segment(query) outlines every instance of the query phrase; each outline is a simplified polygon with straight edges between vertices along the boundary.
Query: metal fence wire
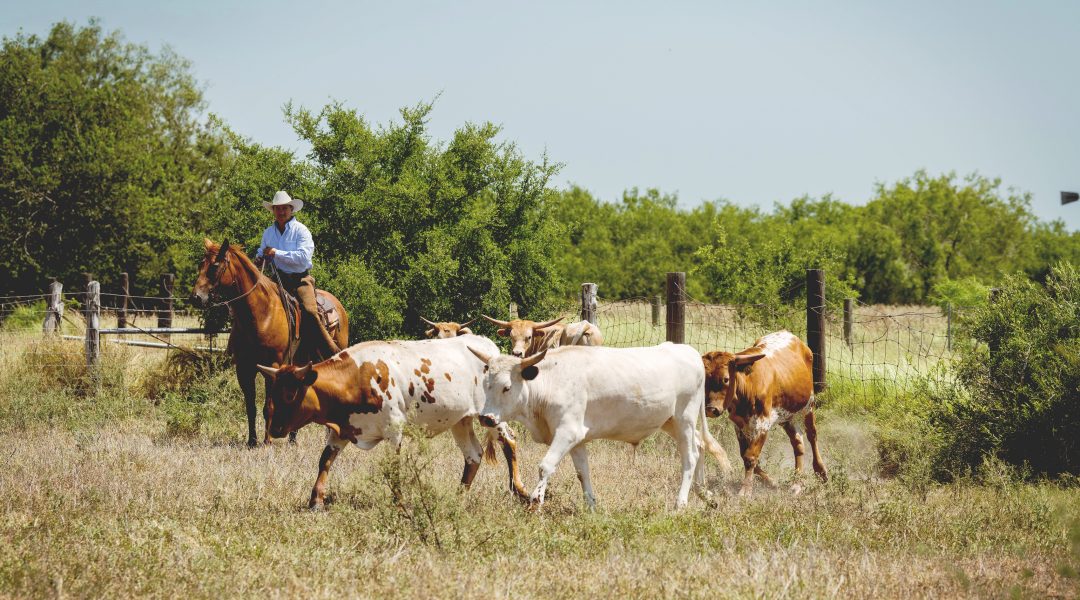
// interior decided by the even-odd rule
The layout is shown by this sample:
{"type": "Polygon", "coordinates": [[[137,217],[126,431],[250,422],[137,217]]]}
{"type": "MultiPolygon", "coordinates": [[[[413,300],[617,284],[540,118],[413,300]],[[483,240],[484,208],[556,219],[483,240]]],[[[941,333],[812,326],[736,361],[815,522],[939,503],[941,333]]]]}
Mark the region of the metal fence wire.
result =
{"type": "MultiPolygon", "coordinates": [[[[831,305],[826,309],[826,383],[832,393],[869,400],[903,393],[915,386],[951,383],[952,339],[951,314],[926,306],[882,306],[851,302],[850,333],[845,334],[844,311],[831,305]]],[[[49,304],[47,294],[0,297],[0,365],[5,369],[38,369],[64,374],[85,363],[84,338],[87,324],[81,309],[86,293],[63,293],[64,309],[59,331],[47,336],[42,332],[49,304]]],[[[751,346],[758,337],[785,328],[806,341],[806,310],[796,307],[775,308],[763,305],[723,305],[687,300],[684,311],[685,342],[702,353],[714,350],[739,351],[751,346]]],[[[597,299],[596,317],[607,347],[651,346],[666,341],[667,309],[659,297],[641,297],[615,301],[597,299]]],[[[223,351],[227,344],[228,334],[174,333],[142,333],[101,335],[102,358],[124,362],[123,373],[138,373],[138,367],[166,359],[169,353],[196,350],[223,351]]],[[[126,327],[147,330],[158,326],[162,297],[127,296],[126,311],[122,294],[101,293],[101,329],[117,328],[121,312],[126,316],[126,327]]],[[[201,312],[188,309],[183,301],[178,300],[172,319],[172,328],[201,328],[201,312]]],[[[570,322],[579,319],[576,309],[569,305],[558,314],[570,322]]]]}
{"type": "MultiPolygon", "coordinates": [[[[934,307],[869,305],[855,302],[850,322],[850,335],[845,336],[843,309],[826,308],[826,383],[832,393],[850,395],[855,399],[869,401],[904,393],[917,385],[941,385],[953,381],[949,365],[954,357],[951,340],[951,316],[934,307]]],[[[771,332],[786,329],[806,341],[806,310],[795,307],[778,308],[762,305],[719,305],[687,300],[685,307],[685,342],[702,353],[715,350],[737,352],[752,346],[755,340],[771,332]]],[[[655,299],[636,298],[627,300],[598,302],[597,320],[607,346],[624,347],[655,345],[666,340],[667,308],[655,299]]]]}

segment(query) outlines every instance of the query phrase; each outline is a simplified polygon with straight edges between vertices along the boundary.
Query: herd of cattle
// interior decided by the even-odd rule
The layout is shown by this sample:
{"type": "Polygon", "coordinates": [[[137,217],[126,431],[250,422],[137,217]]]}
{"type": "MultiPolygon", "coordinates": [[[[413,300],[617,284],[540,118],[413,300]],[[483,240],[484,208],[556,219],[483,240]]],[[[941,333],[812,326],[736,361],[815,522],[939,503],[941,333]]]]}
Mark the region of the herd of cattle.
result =
{"type": "Polygon", "coordinates": [[[740,495],[751,494],[754,475],[773,485],[757,461],[770,427],[779,423],[788,435],[794,452],[796,477],[791,491],[798,493],[804,448],[799,420],[804,425],[815,472],[824,480],[827,474],[816,439],[811,350],[787,330],[769,334],[739,353],[716,351],[701,355],[689,345],[666,343],[651,347],[605,348],[599,328],[586,321],[564,325],[558,319],[541,323],[525,320],[500,321],[486,316],[510,342],[510,354],[501,354],[493,340],[472,333],[467,324],[429,321],[428,341],[371,341],[357,344],[316,365],[258,368],[274,380],[265,410],[268,437],[282,437],[312,422],[326,426],[328,434],[309,504],[314,509],[323,506],[328,472],[338,453],[350,442],[369,450],[384,440],[399,448],[405,424],[413,424],[433,436],[449,430],[465,458],[461,484],[469,487],[484,457],[494,463],[496,441],[500,442],[507,464],[510,490],[521,499],[541,506],[551,477],[561,460],[569,453],[581,482],[585,503],[594,506],[586,443],[595,439],[617,440],[635,445],[659,429],[675,439],[681,459],[681,482],[675,507],[686,506],[691,488],[706,501],[711,495],[704,485],[703,449],[712,454],[724,470],[731,470],[724,449],[711,435],[704,419],[727,413],[735,428],[745,469],[740,495]],[[528,495],[518,472],[517,447],[509,421],[519,421],[534,439],[549,447],[539,466],[539,482],[528,495]],[[478,418],[486,428],[485,445],[477,439],[471,421],[478,418]]]}

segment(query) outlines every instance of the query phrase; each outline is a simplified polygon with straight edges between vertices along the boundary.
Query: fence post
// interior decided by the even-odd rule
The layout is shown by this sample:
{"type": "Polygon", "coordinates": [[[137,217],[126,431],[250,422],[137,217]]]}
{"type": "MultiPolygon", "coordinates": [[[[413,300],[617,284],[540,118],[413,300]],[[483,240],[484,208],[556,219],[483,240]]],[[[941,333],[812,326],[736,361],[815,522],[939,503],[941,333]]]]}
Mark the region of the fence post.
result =
{"type": "Polygon", "coordinates": [[[947,351],[951,351],[951,340],[952,318],[952,307],[951,303],[947,303],[946,306],[947,330],[946,341],[947,347],[947,351]]]}
{"type": "Polygon", "coordinates": [[[668,272],[666,276],[666,340],[675,343],[685,343],[685,305],[686,301],[685,288],[686,276],[685,272],[668,272]]]}
{"type": "Polygon", "coordinates": [[[509,320],[514,320],[518,319],[518,305],[514,302],[509,302],[509,320]]]}
{"type": "Polygon", "coordinates": [[[63,285],[54,276],[49,286],[49,298],[45,318],[43,325],[43,332],[46,334],[54,333],[58,334],[61,333],[63,312],[64,308],[62,294],[63,285]]]}
{"type": "Polygon", "coordinates": [[[117,318],[117,328],[127,328],[127,314],[129,303],[129,274],[123,271],[120,275],[120,284],[121,296],[120,303],[118,307],[117,318]]]}
{"type": "Polygon", "coordinates": [[[86,323],[85,344],[87,367],[94,368],[99,363],[100,355],[100,284],[96,281],[90,281],[87,285],[85,312],[86,323]]]}
{"type": "Polygon", "coordinates": [[[651,310],[652,324],[654,327],[659,325],[659,321],[660,309],[662,305],[663,301],[661,295],[657,295],[652,297],[651,310]]]}
{"type": "Polygon", "coordinates": [[[806,276],[807,298],[806,316],[807,324],[807,343],[813,354],[813,363],[812,367],[815,393],[820,393],[826,389],[825,369],[826,364],[825,333],[825,303],[824,274],[822,269],[808,269],[806,276]]]}
{"type": "Polygon", "coordinates": [[[844,340],[848,347],[852,347],[853,312],[853,299],[847,297],[844,301],[844,340]]]}
{"type": "Polygon", "coordinates": [[[597,297],[598,285],[594,283],[583,283],[581,291],[581,320],[597,325],[597,297]]]}

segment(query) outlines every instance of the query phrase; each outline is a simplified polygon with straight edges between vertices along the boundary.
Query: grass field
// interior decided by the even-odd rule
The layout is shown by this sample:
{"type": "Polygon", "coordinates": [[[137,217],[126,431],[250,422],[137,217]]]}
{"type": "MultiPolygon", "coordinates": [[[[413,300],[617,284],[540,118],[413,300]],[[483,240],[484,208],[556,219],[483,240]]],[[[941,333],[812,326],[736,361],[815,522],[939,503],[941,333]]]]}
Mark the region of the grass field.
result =
{"type": "MultiPolygon", "coordinates": [[[[734,497],[735,475],[723,476],[709,458],[710,485],[721,497],[714,509],[694,498],[683,512],[672,511],[679,471],[675,445],[662,435],[650,439],[632,456],[627,445],[601,442],[589,445],[599,508],[586,512],[571,462],[561,465],[541,514],[527,511],[505,492],[504,466],[483,466],[471,491],[458,490],[461,456],[448,437],[408,440],[402,452],[344,450],[331,471],[328,510],[319,514],[304,510],[324,438],[317,425],[302,429],[296,447],[281,443],[249,451],[242,447],[245,426],[239,393],[226,372],[169,388],[153,378],[176,378],[158,366],[155,351],[109,347],[96,386],[69,385],[85,375],[79,342],[43,344],[34,334],[7,334],[0,377],[0,559],[0,597],[386,597],[808,597],[1077,597],[1080,562],[1080,507],[1076,488],[1062,483],[1018,483],[1005,471],[950,485],[882,478],[877,471],[873,416],[849,409],[820,411],[821,445],[833,479],[825,485],[807,476],[807,490],[798,497],[758,486],[752,499],[734,497]]],[[[765,467],[781,482],[790,480],[791,451],[781,431],[772,434],[764,454],[765,467]]],[[[526,486],[532,486],[544,446],[526,440],[520,445],[526,486]]],[[[712,419],[712,430],[736,460],[734,437],[726,423],[712,419]]]]}

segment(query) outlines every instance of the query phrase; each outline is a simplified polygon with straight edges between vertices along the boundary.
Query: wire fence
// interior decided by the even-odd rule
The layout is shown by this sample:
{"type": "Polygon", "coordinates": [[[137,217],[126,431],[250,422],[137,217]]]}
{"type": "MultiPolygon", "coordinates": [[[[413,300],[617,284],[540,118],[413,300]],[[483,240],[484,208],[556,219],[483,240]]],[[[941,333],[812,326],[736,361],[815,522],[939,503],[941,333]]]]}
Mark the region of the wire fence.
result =
{"type": "MultiPolygon", "coordinates": [[[[61,294],[62,314],[54,333],[45,334],[44,326],[49,310],[50,296],[46,294],[0,297],[0,369],[37,370],[45,374],[61,377],[81,377],[86,371],[85,342],[88,321],[81,309],[86,303],[86,292],[61,294]]],[[[106,330],[119,328],[123,314],[125,329],[136,329],[138,333],[101,335],[101,358],[104,363],[120,366],[109,371],[119,374],[129,384],[139,372],[154,363],[166,360],[171,353],[198,351],[223,351],[228,343],[228,334],[178,333],[164,333],[148,331],[158,327],[164,298],[128,296],[129,302],[124,306],[123,295],[102,293],[99,327],[106,330]]],[[[173,299],[181,307],[171,310],[171,328],[202,328],[202,312],[191,309],[173,299]]]]}
{"type": "MultiPolygon", "coordinates": [[[[843,311],[831,306],[825,312],[826,380],[831,391],[868,401],[900,393],[914,385],[950,383],[951,376],[953,317],[964,309],[957,309],[948,314],[935,307],[866,305],[854,301],[846,328],[843,311]]],[[[0,365],[6,368],[19,361],[30,360],[43,370],[66,367],[82,359],[86,322],[80,309],[87,295],[81,292],[62,294],[65,309],[56,336],[42,334],[49,299],[47,294],[0,297],[0,365]]],[[[685,342],[702,353],[714,350],[739,351],[751,346],[757,338],[784,328],[806,340],[806,309],[795,307],[778,308],[762,305],[721,305],[688,300],[685,305],[685,342]]],[[[597,300],[596,317],[607,347],[650,346],[666,340],[667,309],[658,297],[642,297],[615,301],[597,300]]],[[[222,350],[227,346],[228,334],[170,333],[137,333],[101,336],[102,356],[122,359],[134,367],[166,359],[169,353],[193,350],[222,350]]],[[[123,313],[127,327],[143,330],[157,328],[164,298],[101,293],[101,329],[117,328],[123,313]]],[[[202,312],[190,309],[183,300],[175,299],[171,326],[177,328],[202,328],[202,312]]],[[[578,319],[578,311],[570,304],[558,313],[570,322],[578,319]]]]}
{"type": "MultiPolygon", "coordinates": [[[[903,393],[918,385],[940,385],[952,382],[951,362],[955,356],[952,349],[953,321],[965,309],[953,309],[951,315],[935,307],[869,305],[853,301],[849,332],[846,336],[843,309],[826,308],[826,383],[834,394],[844,394],[856,401],[871,402],[903,393]]],[[[762,305],[722,305],[688,301],[685,306],[685,342],[702,353],[715,350],[737,352],[752,346],[757,338],[785,328],[806,341],[806,310],[795,307],[778,308],[762,305]]],[[[607,346],[624,347],[655,345],[666,340],[667,308],[654,298],[635,298],[626,300],[598,302],[597,320],[607,346]]]]}

